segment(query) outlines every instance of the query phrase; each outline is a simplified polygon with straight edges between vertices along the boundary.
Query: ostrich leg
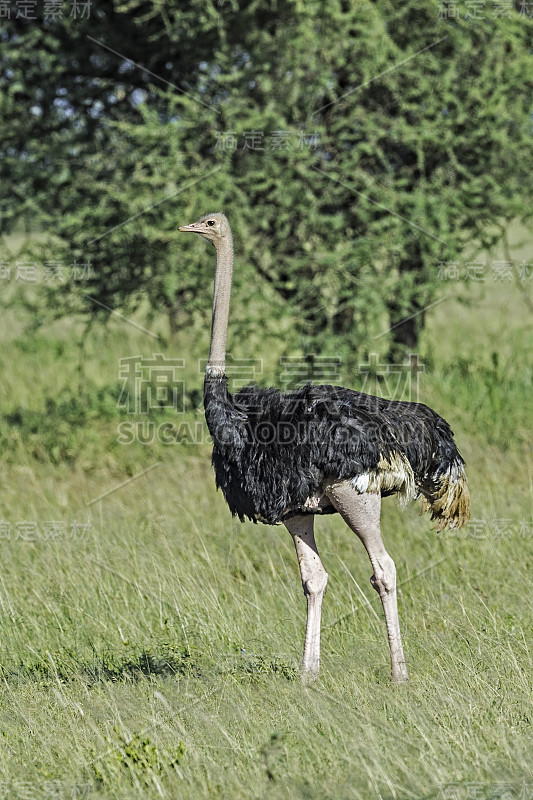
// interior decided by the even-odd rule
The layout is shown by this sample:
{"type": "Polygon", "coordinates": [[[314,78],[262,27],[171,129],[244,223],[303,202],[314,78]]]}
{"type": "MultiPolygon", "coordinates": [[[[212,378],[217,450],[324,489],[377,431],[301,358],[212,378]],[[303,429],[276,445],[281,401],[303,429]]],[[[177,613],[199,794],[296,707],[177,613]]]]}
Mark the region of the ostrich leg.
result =
{"type": "Polygon", "coordinates": [[[348,525],[360,538],[369,556],[374,572],[370,582],[379,594],[383,605],[391,656],[391,679],[396,682],[408,681],[408,676],[402,644],[397,607],[396,584],[396,570],[394,562],[385,549],[380,532],[380,518],[381,498],[380,494],[359,494],[348,480],[330,484],[327,490],[327,494],[348,525]]]}
{"type": "Polygon", "coordinates": [[[298,559],[304,593],[307,600],[307,618],[304,649],[302,665],[302,680],[313,680],[319,673],[321,611],[322,601],[326,588],[328,577],[319,557],[314,537],[313,527],[314,521],[313,515],[299,515],[286,520],[285,524],[293,538],[298,559]]]}

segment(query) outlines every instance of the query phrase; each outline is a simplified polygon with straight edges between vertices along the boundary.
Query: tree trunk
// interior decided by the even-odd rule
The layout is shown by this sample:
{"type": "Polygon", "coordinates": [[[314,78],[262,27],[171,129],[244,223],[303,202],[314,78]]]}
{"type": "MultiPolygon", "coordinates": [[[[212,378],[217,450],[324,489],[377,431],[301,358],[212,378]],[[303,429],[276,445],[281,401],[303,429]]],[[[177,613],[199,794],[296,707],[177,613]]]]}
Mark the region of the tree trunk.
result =
{"type": "MultiPolygon", "coordinates": [[[[419,295],[413,292],[405,303],[392,298],[387,304],[389,315],[389,320],[391,335],[391,339],[388,359],[389,363],[400,364],[405,362],[410,353],[418,352],[419,338],[425,322],[425,307],[419,295]]],[[[409,272],[423,272],[423,266],[417,244],[411,257],[400,262],[399,267],[400,277],[409,272]]],[[[421,274],[420,282],[424,286],[424,279],[421,274]]]]}
{"type": "Polygon", "coordinates": [[[183,327],[183,319],[180,320],[180,312],[183,312],[184,306],[184,294],[183,290],[177,290],[172,299],[167,301],[165,306],[168,318],[169,332],[169,339],[171,344],[175,344],[179,330],[183,327]]]}

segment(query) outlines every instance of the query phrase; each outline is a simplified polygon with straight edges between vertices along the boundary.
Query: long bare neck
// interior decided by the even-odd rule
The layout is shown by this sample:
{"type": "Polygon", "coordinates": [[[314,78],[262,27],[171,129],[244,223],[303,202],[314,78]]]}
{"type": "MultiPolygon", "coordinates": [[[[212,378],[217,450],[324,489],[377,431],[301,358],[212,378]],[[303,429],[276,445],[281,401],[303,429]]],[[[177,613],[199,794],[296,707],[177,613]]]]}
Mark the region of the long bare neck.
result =
{"type": "Polygon", "coordinates": [[[233,262],[233,244],[230,232],[223,240],[216,245],[216,267],[214,289],[211,339],[209,357],[205,376],[225,376],[225,367],[226,347],[230,300],[233,262]]]}

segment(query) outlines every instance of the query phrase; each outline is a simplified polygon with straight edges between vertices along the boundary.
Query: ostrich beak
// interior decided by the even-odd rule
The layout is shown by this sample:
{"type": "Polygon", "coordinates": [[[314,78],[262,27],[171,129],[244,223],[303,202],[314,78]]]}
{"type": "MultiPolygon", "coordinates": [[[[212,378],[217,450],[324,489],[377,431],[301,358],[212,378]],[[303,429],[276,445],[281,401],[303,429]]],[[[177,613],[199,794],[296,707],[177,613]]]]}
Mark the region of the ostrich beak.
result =
{"type": "Polygon", "coordinates": [[[188,225],[180,226],[178,230],[181,232],[199,232],[196,227],[195,224],[192,224],[188,225]]]}

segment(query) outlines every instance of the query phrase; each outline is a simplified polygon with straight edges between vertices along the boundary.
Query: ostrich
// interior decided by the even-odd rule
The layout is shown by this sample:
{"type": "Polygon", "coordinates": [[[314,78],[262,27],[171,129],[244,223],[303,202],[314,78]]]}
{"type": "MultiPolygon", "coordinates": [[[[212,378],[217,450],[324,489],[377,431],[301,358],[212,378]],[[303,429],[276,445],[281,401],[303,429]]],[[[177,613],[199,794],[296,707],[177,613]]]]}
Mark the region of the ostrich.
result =
{"type": "Polygon", "coordinates": [[[233,516],[267,524],[284,524],[293,538],[307,604],[307,616],[301,678],[311,680],[319,673],[321,605],[329,578],[320,559],[314,537],[314,516],[338,512],[361,540],[369,556],[373,572],[370,583],[379,594],[383,607],[390,649],[392,681],[408,681],[397,610],[395,563],[383,545],[380,529],[381,497],[397,493],[404,502],[420,496],[441,531],[447,526],[460,528],[469,518],[469,496],[463,462],[448,423],[425,405],[411,402],[391,401],[339,387],[309,384],[288,393],[248,385],[233,396],[228,392],[225,359],[233,260],[232,230],[224,213],[213,213],[178,230],[199,234],[215,246],[216,258],[210,351],[205,374],[204,391],[205,416],[213,442],[213,459],[217,488],[221,488],[233,516]]]}

